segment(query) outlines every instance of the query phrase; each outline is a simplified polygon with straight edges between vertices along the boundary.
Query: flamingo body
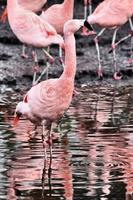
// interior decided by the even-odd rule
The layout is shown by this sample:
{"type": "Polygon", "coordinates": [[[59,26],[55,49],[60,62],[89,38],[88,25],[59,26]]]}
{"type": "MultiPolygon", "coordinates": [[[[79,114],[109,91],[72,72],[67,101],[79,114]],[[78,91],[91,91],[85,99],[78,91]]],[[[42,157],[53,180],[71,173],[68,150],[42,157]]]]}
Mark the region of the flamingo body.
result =
{"type": "Polygon", "coordinates": [[[18,4],[16,0],[8,0],[7,4],[8,16],[9,23],[13,32],[21,42],[40,48],[41,47],[45,47],[53,43],[58,44],[64,43],[63,42],[63,40],[61,36],[57,34],[56,30],[49,24],[43,20],[41,18],[31,11],[29,11],[25,9],[18,4]]]}
{"type": "MultiPolygon", "coordinates": [[[[40,11],[43,6],[47,1],[48,0],[18,0],[18,4],[25,9],[32,11],[36,13],[36,12],[40,11]]],[[[1,21],[4,22],[5,22],[8,15],[7,10],[7,5],[6,7],[3,13],[2,12],[1,21]]]]}
{"type": "Polygon", "coordinates": [[[74,0],[63,0],[65,1],[61,4],[57,4],[53,5],[50,7],[44,12],[42,12],[41,17],[43,19],[53,26],[56,29],[57,33],[62,34],[63,34],[63,29],[65,22],[66,22],[71,19],[73,18],[74,0]]]}
{"type": "Polygon", "coordinates": [[[89,16],[88,15],[87,21],[91,24],[96,24],[100,26],[100,27],[107,28],[113,28],[125,24],[128,20],[133,14],[133,1],[131,0],[116,0],[118,1],[112,0],[104,0],[103,2],[99,4],[93,13],[89,16]]]}

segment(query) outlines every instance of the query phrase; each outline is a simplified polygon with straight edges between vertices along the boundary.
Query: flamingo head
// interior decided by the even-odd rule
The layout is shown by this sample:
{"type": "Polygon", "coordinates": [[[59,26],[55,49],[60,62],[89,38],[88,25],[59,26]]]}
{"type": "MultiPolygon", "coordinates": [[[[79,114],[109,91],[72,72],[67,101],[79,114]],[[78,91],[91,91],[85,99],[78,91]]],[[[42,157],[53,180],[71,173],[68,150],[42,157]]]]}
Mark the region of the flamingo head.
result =
{"type": "Polygon", "coordinates": [[[73,19],[71,20],[70,20],[65,23],[64,30],[64,34],[68,35],[74,33],[80,29],[82,27],[86,25],[86,21],[85,20],[73,19]]]}
{"type": "Polygon", "coordinates": [[[16,107],[15,112],[14,118],[13,125],[16,126],[21,116],[28,116],[30,111],[30,109],[28,103],[27,103],[23,101],[22,101],[18,103],[16,107]]]}

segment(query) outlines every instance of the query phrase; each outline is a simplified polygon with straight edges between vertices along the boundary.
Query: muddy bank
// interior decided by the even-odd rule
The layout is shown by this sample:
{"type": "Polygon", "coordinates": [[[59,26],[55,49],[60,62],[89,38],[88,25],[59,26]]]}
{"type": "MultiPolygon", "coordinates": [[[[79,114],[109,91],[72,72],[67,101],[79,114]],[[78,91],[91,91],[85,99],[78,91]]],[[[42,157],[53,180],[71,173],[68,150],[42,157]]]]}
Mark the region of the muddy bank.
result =
{"type": "MultiPolygon", "coordinates": [[[[31,87],[33,72],[32,50],[31,46],[27,48],[27,52],[29,56],[28,59],[24,59],[19,55],[21,55],[22,45],[14,35],[10,29],[8,22],[4,24],[0,23],[0,79],[0,83],[10,85],[11,87],[19,89],[23,86],[27,88],[31,87]]],[[[77,63],[76,84],[79,85],[87,83],[92,83],[98,81],[97,74],[97,66],[98,68],[97,56],[94,42],[93,40],[94,36],[86,37],[81,35],[81,31],[76,34],[77,52],[77,63]]],[[[104,81],[111,83],[114,83],[113,76],[114,69],[113,67],[112,54],[107,53],[109,52],[113,30],[107,30],[101,37],[99,42],[101,51],[102,64],[103,64],[104,81]]],[[[118,47],[117,52],[117,59],[118,67],[123,77],[122,82],[124,83],[128,81],[132,83],[133,69],[133,65],[128,63],[128,59],[130,58],[130,38],[118,47]]],[[[59,61],[58,56],[58,47],[53,45],[52,46],[50,51],[55,59],[54,63],[49,70],[49,78],[54,77],[59,77],[63,69],[59,61]]],[[[79,1],[75,3],[75,8],[76,12],[74,13],[75,18],[83,18],[83,4],[79,1]]],[[[40,71],[44,69],[46,65],[42,51],[38,49],[37,52],[39,60],[40,71]]],[[[124,25],[118,32],[117,39],[118,39],[125,35],[129,32],[129,24],[124,25]]],[[[0,7],[0,14],[3,9],[4,0],[0,7]]],[[[93,8],[98,4],[95,0],[93,8]]],[[[95,30],[98,32],[99,28],[95,26],[95,30]]],[[[42,80],[44,80],[46,76],[44,74],[42,80]]]]}

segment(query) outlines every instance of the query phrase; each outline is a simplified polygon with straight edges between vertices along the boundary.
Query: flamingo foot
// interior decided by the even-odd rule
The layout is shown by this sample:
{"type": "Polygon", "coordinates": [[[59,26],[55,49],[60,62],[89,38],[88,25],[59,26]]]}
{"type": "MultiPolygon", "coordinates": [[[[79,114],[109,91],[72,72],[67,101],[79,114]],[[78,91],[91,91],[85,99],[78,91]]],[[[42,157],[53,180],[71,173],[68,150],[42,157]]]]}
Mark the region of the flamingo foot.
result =
{"type": "Polygon", "coordinates": [[[59,141],[60,137],[60,134],[55,132],[52,132],[51,135],[52,141],[55,142],[59,141]]]}
{"type": "Polygon", "coordinates": [[[38,133],[35,129],[34,131],[28,131],[28,134],[30,139],[36,137],[34,136],[38,134],[38,133]]]}
{"type": "Polygon", "coordinates": [[[37,65],[36,63],[34,67],[33,65],[33,71],[34,73],[38,73],[40,70],[38,63],[37,65]]]}
{"type": "Polygon", "coordinates": [[[61,57],[59,57],[59,63],[64,66],[63,58],[61,57]]]}
{"type": "Polygon", "coordinates": [[[25,53],[22,53],[21,56],[23,59],[27,59],[28,57],[29,56],[25,53]]]}
{"type": "Polygon", "coordinates": [[[114,77],[115,80],[121,80],[122,78],[122,74],[121,76],[119,72],[115,72],[113,77],[114,77]]]}
{"type": "Polygon", "coordinates": [[[98,78],[101,79],[103,78],[103,70],[102,69],[98,69],[98,78]]]}
{"type": "Polygon", "coordinates": [[[42,140],[43,148],[46,149],[47,147],[47,139],[44,139],[42,135],[42,140]]]}
{"type": "Polygon", "coordinates": [[[52,65],[54,63],[55,59],[52,57],[50,58],[48,58],[50,64],[52,65]]]}

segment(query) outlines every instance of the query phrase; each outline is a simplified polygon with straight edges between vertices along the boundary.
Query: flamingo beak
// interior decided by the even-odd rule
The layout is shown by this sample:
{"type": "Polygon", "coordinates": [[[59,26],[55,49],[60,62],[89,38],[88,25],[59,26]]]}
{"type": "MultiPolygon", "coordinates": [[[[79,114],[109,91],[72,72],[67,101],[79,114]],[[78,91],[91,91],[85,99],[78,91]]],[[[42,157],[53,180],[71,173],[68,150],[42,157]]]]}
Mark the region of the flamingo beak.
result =
{"type": "Polygon", "coordinates": [[[13,121],[13,127],[17,126],[17,125],[22,114],[19,112],[15,112],[14,118],[13,121]]]}
{"type": "Polygon", "coordinates": [[[89,24],[87,20],[84,21],[84,26],[90,31],[94,31],[94,30],[90,23],[89,24]]]}
{"type": "Polygon", "coordinates": [[[2,14],[1,18],[0,16],[0,21],[4,23],[5,23],[6,20],[8,15],[7,8],[7,6],[2,14]]]}

